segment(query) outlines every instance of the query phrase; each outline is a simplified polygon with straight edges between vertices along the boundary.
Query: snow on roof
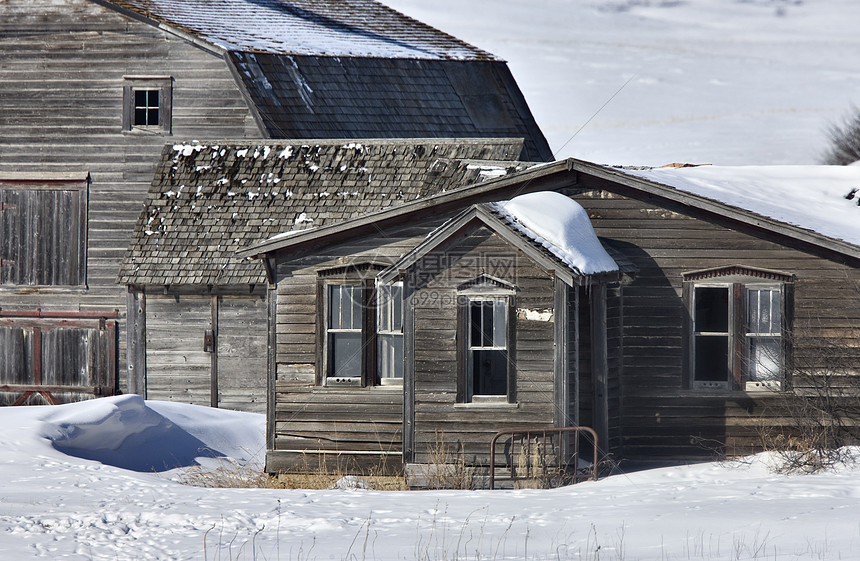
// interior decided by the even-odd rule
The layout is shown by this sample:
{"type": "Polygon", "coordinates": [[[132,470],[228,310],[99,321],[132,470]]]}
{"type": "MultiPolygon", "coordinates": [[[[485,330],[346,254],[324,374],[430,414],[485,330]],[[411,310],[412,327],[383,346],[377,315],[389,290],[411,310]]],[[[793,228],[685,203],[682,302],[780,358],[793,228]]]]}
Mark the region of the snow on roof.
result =
{"type": "Polygon", "coordinates": [[[579,204],[568,197],[556,192],[537,192],[519,196],[505,202],[493,203],[492,207],[503,215],[520,232],[541,245],[566,264],[584,274],[592,274],[617,271],[619,267],[602,246],[594,231],[587,213],[579,204]]]}
{"type": "Polygon", "coordinates": [[[244,51],[280,54],[375,57],[388,58],[429,59],[494,60],[492,55],[391,9],[373,0],[328,1],[314,0],[112,0],[117,4],[181,28],[227,51],[244,51]]]}
{"type": "Polygon", "coordinates": [[[740,208],[835,239],[842,240],[860,247],[860,166],[811,166],[704,166],[681,168],[661,168],[646,170],[623,170],[628,174],[633,175],[740,208]]]}

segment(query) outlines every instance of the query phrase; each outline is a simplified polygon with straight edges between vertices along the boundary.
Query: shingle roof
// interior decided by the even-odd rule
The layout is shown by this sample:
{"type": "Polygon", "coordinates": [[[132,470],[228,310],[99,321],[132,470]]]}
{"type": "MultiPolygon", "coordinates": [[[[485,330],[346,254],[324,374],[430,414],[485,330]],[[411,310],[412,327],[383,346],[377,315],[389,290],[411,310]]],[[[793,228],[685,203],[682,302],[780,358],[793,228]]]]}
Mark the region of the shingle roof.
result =
{"type": "Polygon", "coordinates": [[[242,51],[259,53],[428,59],[497,60],[493,55],[404,15],[373,0],[107,0],[118,6],[141,16],[178,29],[225,51],[242,51]]]}
{"type": "Polygon", "coordinates": [[[284,232],[328,225],[524,168],[524,164],[514,161],[522,149],[522,140],[474,139],[470,140],[336,141],[212,142],[166,146],[117,280],[122,284],[155,285],[240,285],[266,282],[259,262],[235,257],[235,251],[284,232]]]}

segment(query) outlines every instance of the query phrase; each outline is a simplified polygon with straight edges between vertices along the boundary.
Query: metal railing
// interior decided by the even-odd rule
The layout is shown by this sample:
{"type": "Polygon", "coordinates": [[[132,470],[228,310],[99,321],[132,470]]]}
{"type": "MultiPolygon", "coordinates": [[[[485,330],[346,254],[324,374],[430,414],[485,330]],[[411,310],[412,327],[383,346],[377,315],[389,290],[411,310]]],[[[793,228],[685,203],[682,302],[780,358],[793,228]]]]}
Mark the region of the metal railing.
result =
{"type": "Polygon", "coordinates": [[[573,427],[551,427],[503,430],[493,436],[490,447],[489,488],[494,490],[497,481],[509,481],[513,482],[530,480],[557,481],[567,484],[589,479],[596,480],[598,465],[598,437],[596,432],[589,427],[575,426],[573,427]],[[501,442],[506,443],[505,462],[501,467],[510,471],[510,477],[497,477],[496,453],[497,445],[501,442]],[[591,457],[586,467],[580,467],[580,459],[581,437],[591,442],[591,457]],[[518,441],[520,450],[514,450],[518,441]]]}

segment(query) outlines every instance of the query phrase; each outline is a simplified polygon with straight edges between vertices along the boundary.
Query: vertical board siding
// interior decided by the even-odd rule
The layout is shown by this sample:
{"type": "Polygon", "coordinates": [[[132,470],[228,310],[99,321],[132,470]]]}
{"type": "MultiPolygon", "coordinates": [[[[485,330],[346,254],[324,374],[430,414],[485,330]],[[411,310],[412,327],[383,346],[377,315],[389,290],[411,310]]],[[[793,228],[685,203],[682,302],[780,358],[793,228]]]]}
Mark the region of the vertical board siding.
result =
{"type": "Polygon", "coordinates": [[[260,413],[266,413],[266,386],[265,377],[267,369],[267,307],[264,297],[248,297],[222,296],[218,308],[219,314],[217,352],[218,350],[218,407],[260,413]]]}
{"type": "Polygon", "coordinates": [[[171,401],[201,405],[210,405],[211,356],[203,348],[205,331],[211,328],[211,306],[209,296],[183,296],[179,297],[147,295],[146,347],[147,363],[147,396],[151,399],[171,401]]]}
{"type": "MultiPolygon", "coordinates": [[[[137,21],[88,0],[53,0],[46,2],[3,0],[0,4],[0,52],[4,53],[0,73],[0,177],[5,173],[90,172],[92,180],[89,190],[86,278],[70,284],[85,284],[87,289],[72,293],[19,291],[6,287],[7,278],[3,276],[0,307],[16,309],[72,310],[105,312],[119,310],[121,389],[126,390],[125,287],[116,285],[116,276],[164,144],[191,138],[229,138],[262,136],[224,60],[164,31],[137,21]],[[155,75],[173,76],[173,104],[172,135],[122,133],[123,75],[155,75]]],[[[74,225],[62,215],[76,213],[71,202],[42,210],[60,215],[63,228],[41,239],[39,252],[50,251],[74,225]]],[[[66,268],[45,272],[43,279],[63,279],[84,267],[70,256],[66,268]]],[[[21,245],[7,224],[3,224],[1,244],[21,245]]]]}

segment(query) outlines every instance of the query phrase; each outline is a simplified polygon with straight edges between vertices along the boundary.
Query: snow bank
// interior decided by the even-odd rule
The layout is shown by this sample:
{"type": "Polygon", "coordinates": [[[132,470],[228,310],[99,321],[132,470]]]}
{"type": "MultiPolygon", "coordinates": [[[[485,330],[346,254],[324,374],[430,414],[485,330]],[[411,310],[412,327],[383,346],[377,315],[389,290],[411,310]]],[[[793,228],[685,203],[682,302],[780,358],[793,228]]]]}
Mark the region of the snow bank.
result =
{"type": "Polygon", "coordinates": [[[704,166],[684,168],[662,168],[647,170],[625,170],[626,173],[751,211],[755,213],[860,246],[860,211],[856,189],[860,187],[860,167],[854,166],[704,166]]]}
{"type": "Polygon", "coordinates": [[[0,559],[197,561],[203,559],[350,559],[359,557],[384,561],[411,559],[493,559],[508,561],[555,559],[598,559],[604,559],[733,561],[739,559],[856,559],[860,546],[856,513],[860,498],[860,464],[830,473],[793,477],[771,474],[762,455],[743,463],[714,463],[637,472],[553,490],[385,492],[361,489],[361,481],[346,477],[330,490],[213,489],[184,486],[164,475],[126,470],[58,452],[46,437],[104,456],[103,450],[126,447],[133,436],[160,427],[162,438],[139,438],[139,446],[157,457],[174,444],[177,429],[218,451],[243,450],[263,444],[264,416],[122,396],[66,405],[0,408],[0,478],[3,482],[0,516],[0,559]]]}
{"type": "Polygon", "coordinates": [[[509,220],[518,230],[544,247],[570,267],[584,274],[592,274],[617,271],[618,266],[601,245],[594,231],[586,211],[576,202],[560,193],[552,192],[537,192],[516,197],[506,202],[495,203],[493,207],[509,220]]]}
{"type": "Polygon", "coordinates": [[[259,415],[220,411],[204,407],[172,403],[146,402],[138,395],[125,395],[59,406],[49,411],[42,421],[41,436],[48,439],[56,449],[66,454],[134,471],[162,471],[196,464],[199,457],[215,458],[229,456],[247,463],[262,446],[259,415]],[[236,447],[250,442],[255,449],[244,450],[236,447]]]}

